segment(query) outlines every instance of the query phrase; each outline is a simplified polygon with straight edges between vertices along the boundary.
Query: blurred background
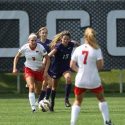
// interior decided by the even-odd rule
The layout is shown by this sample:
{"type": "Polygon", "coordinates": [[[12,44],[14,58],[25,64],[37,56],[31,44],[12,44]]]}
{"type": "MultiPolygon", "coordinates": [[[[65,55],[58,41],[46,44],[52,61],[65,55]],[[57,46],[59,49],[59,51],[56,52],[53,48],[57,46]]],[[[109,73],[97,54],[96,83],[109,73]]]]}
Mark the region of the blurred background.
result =
{"type": "MultiPolygon", "coordinates": [[[[70,30],[72,37],[72,39],[78,41],[82,43],[83,32],[87,26],[91,26],[96,30],[98,42],[102,49],[105,62],[104,71],[100,72],[100,75],[106,92],[115,93],[123,93],[125,90],[125,46],[125,0],[0,0],[0,93],[27,93],[27,89],[25,87],[25,83],[22,72],[23,70],[23,63],[25,59],[21,58],[18,65],[19,72],[18,76],[14,76],[10,73],[12,72],[13,59],[17,51],[21,46],[27,42],[28,35],[32,32],[37,32],[39,28],[43,26],[47,26],[48,30],[48,38],[52,39],[56,33],[58,33],[64,30],[70,30]]],[[[58,90],[60,93],[64,91],[63,86],[64,81],[61,77],[59,88],[58,90]]]]}

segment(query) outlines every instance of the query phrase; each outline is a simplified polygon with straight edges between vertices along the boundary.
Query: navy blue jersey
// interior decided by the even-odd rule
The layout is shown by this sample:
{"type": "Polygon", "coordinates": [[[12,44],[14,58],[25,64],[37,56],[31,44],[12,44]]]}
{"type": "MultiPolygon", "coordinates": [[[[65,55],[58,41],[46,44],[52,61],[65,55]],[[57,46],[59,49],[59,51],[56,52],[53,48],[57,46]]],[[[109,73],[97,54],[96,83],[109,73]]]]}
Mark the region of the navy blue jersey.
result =
{"type": "Polygon", "coordinates": [[[36,42],[41,44],[42,45],[43,45],[47,52],[48,54],[50,51],[50,46],[51,40],[47,39],[46,40],[44,43],[39,40],[41,39],[37,39],[36,42]]]}
{"type": "Polygon", "coordinates": [[[61,42],[57,44],[56,43],[55,49],[57,49],[57,51],[54,56],[52,61],[51,64],[49,71],[49,75],[53,77],[54,79],[54,77],[57,78],[61,77],[62,74],[66,71],[70,70],[70,66],[69,66],[71,58],[72,51],[74,46],[74,43],[70,42],[69,41],[68,46],[64,46],[61,42]]]}

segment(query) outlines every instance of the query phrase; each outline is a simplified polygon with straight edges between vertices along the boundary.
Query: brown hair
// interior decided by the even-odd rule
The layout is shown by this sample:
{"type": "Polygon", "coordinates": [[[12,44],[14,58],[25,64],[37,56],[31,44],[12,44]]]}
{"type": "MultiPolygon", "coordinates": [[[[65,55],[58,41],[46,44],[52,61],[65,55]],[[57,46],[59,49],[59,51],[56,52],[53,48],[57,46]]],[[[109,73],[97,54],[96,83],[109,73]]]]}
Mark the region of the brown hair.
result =
{"type": "Polygon", "coordinates": [[[71,39],[71,35],[70,32],[65,30],[66,31],[63,31],[55,35],[54,38],[50,44],[51,49],[54,48],[55,45],[59,42],[60,42],[62,37],[66,35],[70,37],[71,39]]]}
{"type": "Polygon", "coordinates": [[[96,37],[96,33],[94,29],[92,28],[87,28],[84,33],[84,37],[86,41],[87,41],[89,45],[96,49],[100,48],[99,47],[96,37]]]}
{"type": "Polygon", "coordinates": [[[39,32],[43,30],[47,30],[47,34],[48,32],[48,31],[47,27],[41,27],[36,33],[37,37],[40,38],[39,33],[39,32]]]}
{"type": "Polygon", "coordinates": [[[69,31],[66,30],[62,32],[62,37],[65,36],[65,35],[70,37],[71,39],[71,35],[69,31]]]}

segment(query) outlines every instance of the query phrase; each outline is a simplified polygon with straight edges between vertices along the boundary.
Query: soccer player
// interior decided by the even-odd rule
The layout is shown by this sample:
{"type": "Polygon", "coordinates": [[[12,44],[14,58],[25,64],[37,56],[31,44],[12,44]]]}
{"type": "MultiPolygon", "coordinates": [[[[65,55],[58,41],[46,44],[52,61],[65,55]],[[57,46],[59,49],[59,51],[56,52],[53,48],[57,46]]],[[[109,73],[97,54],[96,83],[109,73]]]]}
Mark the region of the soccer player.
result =
{"type": "Polygon", "coordinates": [[[103,93],[103,88],[101,84],[101,82],[98,71],[102,69],[104,64],[103,59],[102,53],[100,48],[98,44],[97,43],[95,30],[91,28],[87,28],[84,33],[84,37],[85,43],[77,48],[75,50],[71,58],[70,66],[73,70],[77,72],[75,79],[75,89],[74,87],[75,100],[72,107],[71,114],[71,125],[76,125],[77,118],[80,111],[80,107],[86,90],[89,90],[94,93],[97,98],[99,101],[99,108],[102,114],[104,122],[104,125],[112,125],[111,121],[109,117],[109,113],[107,101],[106,103],[103,93]]]}
{"type": "Polygon", "coordinates": [[[49,70],[49,74],[52,79],[52,83],[51,100],[51,104],[50,111],[54,111],[54,107],[55,101],[56,92],[58,81],[61,76],[64,76],[66,82],[65,91],[65,106],[67,107],[71,107],[71,105],[69,101],[69,97],[71,90],[71,82],[72,84],[71,72],[69,64],[70,64],[71,55],[73,48],[75,44],[72,42],[71,41],[71,35],[69,31],[64,31],[58,34],[59,37],[56,36],[54,40],[54,43],[56,43],[55,47],[53,44],[53,40],[51,44],[53,49],[52,50],[48,55],[51,57],[53,56],[53,59],[50,66],[49,70]]]}
{"type": "Polygon", "coordinates": [[[47,56],[47,52],[43,46],[36,42],[37,36],[33,33],[31,33],[28,38],[28,43],[27,43],[20,48],[17,53],[14,59],[13,64],[13,74],[17,74],[18,71],[16,67],[17,67],[17,65],[18,61],[21,56],[25,56],[26,60],[24,64],[25,65],[24,72],[25,79],[27,84],[29,88],[29,100],[31,107],[32,111],[34,112],[36,111],[35,98],[35,91],[36,93],[40,86],[41,87],[43,79],[46,79],[49,66],[50,62],[50,59],[48,55],[47,56]],[[46,60],[46,65],[42,63],[43,56],[46,60]]]}
{"type": "MultiPolygon", "coordinates": [[[[41,44],[42,45],[43,45],[47,52],[48,54],[50,51],[50,46],[51,40],[47,39],[48,31],[46,27],[41,27],[36,34],[38,39],[37,38],[36,42],[41,44]]],[[[49,76],[48,75],[47,80],[44,80],[42,86],[42,90],[40,94],[38,100],[38,104],[42,99],[43,101],[44,97],[48,100],[51,92],[51,80],[49,76]]]]}

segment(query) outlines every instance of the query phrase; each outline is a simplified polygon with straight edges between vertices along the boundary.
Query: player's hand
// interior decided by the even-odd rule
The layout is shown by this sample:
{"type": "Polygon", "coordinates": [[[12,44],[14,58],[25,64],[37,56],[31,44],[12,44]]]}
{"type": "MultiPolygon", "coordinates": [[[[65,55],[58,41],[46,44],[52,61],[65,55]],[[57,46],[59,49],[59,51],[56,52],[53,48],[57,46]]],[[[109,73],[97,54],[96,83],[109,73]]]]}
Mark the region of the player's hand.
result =
{"type": "Polygon", "coordinates": [[[19,74],[18,73],[18,70],[17,69],[13,69],[13,72],[11,72],[15,75],[19,74]]]}

